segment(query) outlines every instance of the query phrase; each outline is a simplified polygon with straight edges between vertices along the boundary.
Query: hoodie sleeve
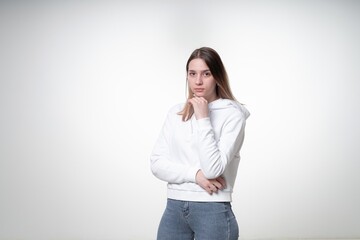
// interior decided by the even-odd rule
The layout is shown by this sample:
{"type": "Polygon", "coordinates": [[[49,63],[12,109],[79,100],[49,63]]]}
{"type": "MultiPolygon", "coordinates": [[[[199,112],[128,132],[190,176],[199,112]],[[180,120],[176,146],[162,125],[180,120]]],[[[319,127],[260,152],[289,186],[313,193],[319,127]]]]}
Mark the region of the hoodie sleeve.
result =
{"type": "Polygon", "coordinates": [[[238,155],[244,139],[244,133],[246,121],[245,115],[241,113],[239,114],[231,114],[223,125],[221,131],[221,135],[218,142],[216,141],[214,132],[211,123],[210,118],[205,118],[197,120],[198,126],[198,137],[199,155],[201,168],[206,178],[213,179],[222,175],[230,162],[238,155]]]}
{"type": "Polygon", "coordinates": [[[150,158],[151,168],[152,173],[158,178],[169,183],[174,183],[195,182],[195,177],[197,172],[199,168],[175,162],[170,156],[170,148],[171,128],[172,130],[171,121],[171,113],[169,113],[163,126],[159,137],[155,145],[150,158]]]}

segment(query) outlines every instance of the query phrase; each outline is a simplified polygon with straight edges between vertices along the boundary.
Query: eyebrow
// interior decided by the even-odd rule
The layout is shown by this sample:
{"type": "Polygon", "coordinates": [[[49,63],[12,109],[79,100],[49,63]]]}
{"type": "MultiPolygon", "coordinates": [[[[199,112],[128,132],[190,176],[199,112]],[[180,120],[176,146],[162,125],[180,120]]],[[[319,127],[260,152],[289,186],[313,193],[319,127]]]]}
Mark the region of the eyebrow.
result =
{"type": "MultiPolygon", "coordinates": [[[[206,70],[202,70],[199,72],[206,72],[211,70],[208,69],[204,69],[206,70]]],[[[189,71],[196,72],[196,70],[195,70],[190,69],[187,71],[191,72],[189,71]]]]}

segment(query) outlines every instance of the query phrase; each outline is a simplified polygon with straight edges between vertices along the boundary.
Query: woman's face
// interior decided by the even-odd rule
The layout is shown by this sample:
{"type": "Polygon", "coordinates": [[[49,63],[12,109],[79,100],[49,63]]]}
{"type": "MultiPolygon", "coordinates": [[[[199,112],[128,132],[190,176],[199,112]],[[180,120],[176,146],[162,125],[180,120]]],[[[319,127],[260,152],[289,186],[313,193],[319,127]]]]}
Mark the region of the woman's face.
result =
{"type": "Polygon", "coordinates": [[[203,97],[209,102],[213,101],[217,98],[216,91],[216,82],[209,68],[203,59],[198,58],[191,60],[189,64],[187,76],[189,86],[191,90],[195,95],[199,97],[203,97]]]}

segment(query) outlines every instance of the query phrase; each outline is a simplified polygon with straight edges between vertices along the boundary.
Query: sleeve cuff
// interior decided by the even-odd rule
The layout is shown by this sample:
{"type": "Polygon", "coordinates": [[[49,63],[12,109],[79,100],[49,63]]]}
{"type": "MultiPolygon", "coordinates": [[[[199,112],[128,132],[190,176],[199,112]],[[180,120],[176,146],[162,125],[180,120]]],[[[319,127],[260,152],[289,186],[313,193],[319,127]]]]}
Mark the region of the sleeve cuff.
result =
{"type": "Polygon", "coordinates": [[[207,129],[211,129],[212,128],[210,118],[208,117],[206,118],[202,118],[197,120],[198,129],[201,130],[207,129]]]}
{"type": "Polygon", "coordinates": [[[201,169],[198,167],[191,167],[188,171],[187,175],[187,179],[185,179],[189,182],[194,182],[195,184],[196,180],[196,176],[197,172],[201,169]]]}

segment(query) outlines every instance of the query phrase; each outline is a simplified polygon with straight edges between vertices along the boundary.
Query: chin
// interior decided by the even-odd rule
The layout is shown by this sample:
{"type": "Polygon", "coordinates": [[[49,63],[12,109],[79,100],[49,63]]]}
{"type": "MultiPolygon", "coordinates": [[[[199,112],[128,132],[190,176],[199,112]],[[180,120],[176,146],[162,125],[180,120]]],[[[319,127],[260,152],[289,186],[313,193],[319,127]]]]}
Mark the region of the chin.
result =
{"type": "Polygon", "coordinates": [[[194,92],[193,94],[199,97],[205,97],[205,94],[202,92],[194,92]]]}

